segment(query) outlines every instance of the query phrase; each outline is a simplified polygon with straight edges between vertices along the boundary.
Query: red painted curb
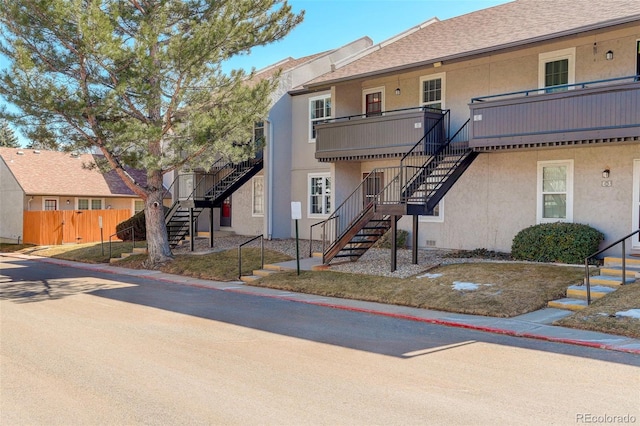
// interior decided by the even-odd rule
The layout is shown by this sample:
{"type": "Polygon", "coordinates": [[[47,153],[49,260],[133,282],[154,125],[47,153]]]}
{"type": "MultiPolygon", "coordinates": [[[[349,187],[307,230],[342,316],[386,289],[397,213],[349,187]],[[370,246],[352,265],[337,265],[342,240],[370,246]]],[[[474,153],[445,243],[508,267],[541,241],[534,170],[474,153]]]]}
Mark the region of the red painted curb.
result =
{"type": "MultiPolygon", "coordinates": [[[[189,286],[197,288],[232,292],[236,293],[282,300],[348,311],[365,313],[438,325],[461,328],[516,337],[521,337],[557,343],[568,344],[599,349],[609,350],[640,355],[640,349],[627,349],[611,345],[573,339],[552,337],[533,333],[524,333],[511,330],[470,324],[446,320],[423,318],[411,315],[393,313],[321,302],[306,301],[295,298],[273,295],[257,294],[249,291],[236,289],[221,289],[196,283],[182,282],[155,276],[142,276],[145,278],[156,281],[189,286]]],[[[48,258],[27,258],[9,253],[2,253],[9,257],[13,257],[39,261],[86,270],[96,271],[111,274],[119,274],[119,272],[103,268],[86,268],[82,264],[66,265],[62,262],[48,258]]],[[[136,276],[131,273],[124,275],[136,276]]],[[[313,295],[318,297],[322,295],[313,295]]]]}

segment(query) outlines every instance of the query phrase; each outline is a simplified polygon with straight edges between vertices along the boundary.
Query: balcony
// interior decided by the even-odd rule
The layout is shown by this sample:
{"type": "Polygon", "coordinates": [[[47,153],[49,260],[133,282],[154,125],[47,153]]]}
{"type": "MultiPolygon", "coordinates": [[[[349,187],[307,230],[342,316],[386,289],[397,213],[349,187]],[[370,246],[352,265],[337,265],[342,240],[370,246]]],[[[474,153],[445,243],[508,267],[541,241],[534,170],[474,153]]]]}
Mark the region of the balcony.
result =
{"type": "Polygon", "coordinates": [[[478,150],[502,149],[508,147],[525,147],[568,145],[594,141],[609,142],[640,140],[640,83],[637,76],[560,86],[550,89],[536,89],[471,99],[470,110],[471,121],[469,147],[478,150]]]}
{"type": "MultiPolygon", "coordinates": [[[[316,126],[316,149],[315,158],[322,162],[400,157],[406,153],[442,118],[444,111],[433,109],[415,108],[383,112],[383,115],[371,116],[361,115],[337,118],[316,126]]],[[[441,133],[446,138],[447,123],[442,120],[443,129],[441,133]]]]}

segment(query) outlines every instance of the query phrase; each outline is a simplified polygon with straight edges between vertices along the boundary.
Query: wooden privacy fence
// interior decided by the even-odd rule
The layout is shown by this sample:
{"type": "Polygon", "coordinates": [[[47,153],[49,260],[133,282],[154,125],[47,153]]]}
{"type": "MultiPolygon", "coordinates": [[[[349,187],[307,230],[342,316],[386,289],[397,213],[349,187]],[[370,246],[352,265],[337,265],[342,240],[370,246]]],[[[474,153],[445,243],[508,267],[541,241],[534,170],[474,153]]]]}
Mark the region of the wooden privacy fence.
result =
{"type": "Polygon", "coordinates": [[[101,235],[99,223],[102,217],[102,230],[104,239],[108,240],[109,236],[116,232],[116,225],[132,216],[131,210],[125,209],[121,210],[75,210],[53,211],[24,211],[23,227],[24,243],[40,245],[55,245],[71,243],[101,242],[101,235]]]}

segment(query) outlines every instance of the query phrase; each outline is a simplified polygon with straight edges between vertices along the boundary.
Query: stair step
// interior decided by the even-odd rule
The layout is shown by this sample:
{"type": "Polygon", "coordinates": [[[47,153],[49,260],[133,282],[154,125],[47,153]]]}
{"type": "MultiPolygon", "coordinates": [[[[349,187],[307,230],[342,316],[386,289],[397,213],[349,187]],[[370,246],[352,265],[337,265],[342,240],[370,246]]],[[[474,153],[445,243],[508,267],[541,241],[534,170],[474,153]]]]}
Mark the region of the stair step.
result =
{"type": "Polygon", "coordinates": [[[240,280],[246,283],[252,283],[257,281],[261,279],[262,277],[254,275],[245,275],[247,276],[242,276],[241,275],[240,280]]]}
{"type": "MultiPolygon", "coordinates": [[[[608,267],[611,266],[622,266],[622,258],[620,257],[606,256],[604,259],[604,265],[608,267]]],[[[625,257],[625,263],[627,267],[631,267],[640,268],[640,258],[630,257],[625,257]]]]}
{"type": "MultiPolygon", "coordinates": [[[[621,276],[598,275],[590,277],[590,284],[609,286],[617,287],[623,284],[621,276]]],[[[626,278],[624,284],[631,284],[635,282],[635,278],[626,278]]]]}
{"type": "MultiPolygon", "coordinates": [[[[586,285],[573,285],[567,288],[567,297],[585,300],[587,299],[587,290],[586,285]]],[[[603,297],[615,291],[616,289],[612,287],[606,286],[591,286],[590,292],[592,299],[598,299],[603,297]]]]}
{"type": "Polygon", "coordinates": [[[574,311],[578,311],[583,309],[587,307],[587,302],[586,300],[570,298],[564,298],[562,299],[554,300],[548,302],[548,307],[554,308],[563,309],[574,311]]]}
{"type": "MultiPolygon", "coordinates": [[[[622,276],[622,266],[607,266],[600,268],[600,274],[608,276],[622,276]]],[[[635,278],[640,277],[640,267],[631,267],[626,264],[626,268],[625,274],[627,278],[635,278]]]]}
{"type": "Polygon", "coordinates": [[[279,272],[279,271],[283,271],[283,268],[280,266],[276,264],[265,264],[263,267],[264,270],[274,271],[279,272]]]}
{"type": "Polygon", "coordinates": [[[279,272],[279,271],[264,269],[258,269],[260,270],[254,270],[252,274],[260,277],[265,277],[273,274],[279,272]]]}
{"type": "Polygon", "coordinates": [[[147,248],[145,247],[136,247],[132,249],[132,252],[135,254],[147,254],[148,252],[147,248]]]}
{"type": "Polygon", "coordinates": [[[128,257],[132,255],[134,253],[121,253],[121,259],[127,258],[128,257]]]}

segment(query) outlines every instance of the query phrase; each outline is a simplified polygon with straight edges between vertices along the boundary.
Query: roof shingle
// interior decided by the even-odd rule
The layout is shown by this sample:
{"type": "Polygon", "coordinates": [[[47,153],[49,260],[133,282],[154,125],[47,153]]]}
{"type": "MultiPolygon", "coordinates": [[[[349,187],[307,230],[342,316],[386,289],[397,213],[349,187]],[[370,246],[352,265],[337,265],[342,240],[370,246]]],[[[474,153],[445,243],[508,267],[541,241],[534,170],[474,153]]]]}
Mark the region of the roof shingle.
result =
{"type": "MultiPolygon", "coordinates": [[[[60,195],[83,196],[137,196],[126,185],[122,179],[113,171],[103,174],[96,170],[83,169],[83,165],[95,162],[99,155],[85,154],[74,156],[68,153],[62,152],[13,148],[0,148],[0,155],[24,191],[28,195],[60,195]]],[[[126,169],[141,185],[146,185],[146,174],[143,170],[126,169]]]]}

